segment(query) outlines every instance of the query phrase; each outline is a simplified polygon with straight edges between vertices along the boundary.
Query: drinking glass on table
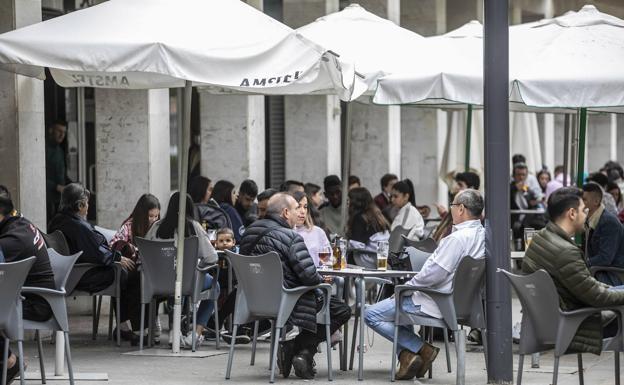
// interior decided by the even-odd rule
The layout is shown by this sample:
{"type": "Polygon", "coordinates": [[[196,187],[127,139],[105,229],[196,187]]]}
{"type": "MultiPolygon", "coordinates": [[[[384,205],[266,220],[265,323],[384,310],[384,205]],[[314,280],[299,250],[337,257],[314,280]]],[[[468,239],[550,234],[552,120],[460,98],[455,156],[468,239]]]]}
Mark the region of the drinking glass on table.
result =
{"type": "Polygon", "coordinates": [[[525,252],[531,244],[533,236],[538,232],[533,228],[524,228],[524,234],[525,252]]]}
{"type": "Polygon", "coordinates": [[[380,270],[387,270],[387,264],[389,248],[389,245],[387,241],[380,241],[377,245],[377,269],[380,270]]]}
{"type": "Polygon", "coordinates": [[[325,246],[323,247],[322,247],[318,254],[319,256],[319,266],[321,270],[323,270],[331,268],[332,264],[332,248],[329,246],[325,246]]]}

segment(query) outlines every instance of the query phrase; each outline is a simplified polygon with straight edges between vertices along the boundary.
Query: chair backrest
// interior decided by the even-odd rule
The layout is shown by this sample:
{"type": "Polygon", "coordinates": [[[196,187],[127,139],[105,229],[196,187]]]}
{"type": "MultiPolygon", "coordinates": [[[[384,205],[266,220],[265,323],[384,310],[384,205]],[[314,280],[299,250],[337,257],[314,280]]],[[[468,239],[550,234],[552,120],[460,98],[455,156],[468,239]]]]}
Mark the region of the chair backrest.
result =
{"type": "Polygon", "coordinates": [[[402,237],[404,242],[404,247],[413,247],[419,250],[423,251],[427,253],[433,253],[437,247],[437,243],[431,238],[427,238],[419,241],[411,240],[406,237],[402,237]]]}
{"type": "Polygon", "coordinates": [[[116,231],[114,230],[108,229],[98,226],[94,226],[94,229],[98,232],[102,234],[105,238],[108,244],[111,240],[116,233],[116,231]]]}
{"type": "Polygon", "coordinates": [[[486,262],[485,258],[476,259],[469,256],[464,256],[461,260],[454,276],[453,287],[453,300],[457,319],[460,324],[465,322],[476,328],[484,327],[485,321],[483,311],[482,298],[481,291],[483,287],[486,266],[486,262]]]}
{"type": "Polygon", "coordinates": [[[65,287],[70,274],[75,263],[82,253],[82,251],[77,253],[73,255],[63,255],[59,254],[56,250],[52,248],[47,249],[51,267],[54,274],[55,289],[61,291],[65,290],[65,287]]]}
{"type": "MultiPolygon", "coordinates": [[[[174,294],[175,290],[177,249],[174,244],[174,241],[148,240],[137,237],[135,243],[140,251],[142,264],[142,272],[144,280],[144,284],[143,288],[145,296],[150,298],[154,296],[169,296],[174,294]]],[[[184,250],[183,271],[182,288],[182,295],[191,295],[193,294],[197,272],[196,268],[198,260],[198,238],[194,236],[184,239],[184,250]]]]}
{"type": "Polygon", "coordinates": [[[399,225],[392,230],[388,241],[389,245],[389,253],[395,253],[393,254],[399,253],[403,250],[404,240],[409,233],[411,229],[407,229],[399,225]]]}
{"type": "Polygon", "coordinates": [[[235,314],[235,322],[252,318],[271,317],[276,317],[279,311],[280,301],[283,284],[283,275],[282,264],[279,255],[275,252],[271,252],[257,256],[245,256],[228,251],[226,251],[227,257],[235,273],[238,280],[238,284],[236,304],[237,309],[236,313],[248,311],[248,314],[235,314]]]}
{"type": "Polygon", "coordinates": [[[17,310],[17,301],[19,297],[21,289],[31,268],[37,258],[33,256],[21,261],[4,263],[0,263],[0,310],[0,329],[8,333],[14,338],[19,331],[18,328],[19,322],[17,310]]]}
{"type": "Polygon", "coordinates": [[[531,339],[535,339],[539,344],[554,344],[557,334],[557,330],[559,314],[559,297],[553,281],[549,274],[544,270],[541,269],[529,275],[516,275],[504,270],[498,270],[506,275],[518,296],[522,307],[523,317],[522,337],[525,338],[525,333],[530,331],[525,326],[524,317],[528,317],[528,322],[530,325],[531,339]]]}
{"type": "Polygon", "coordinates": [[[377,269],[377,256],[376,252],[371,251],[364,249],[352,249],[353,260],[356,265],[362,267],[366,269],[377,269]]]}
{"type": "Polygon", "coordinates": [[[410,261],[411,266],[413,271],[420,271],[426,261],[431,255],[431,254],[413,247],[406,247],[405,252],[409,255],[410,261]]]}
{"type": "Polygon", "coordinates": [[[51,248],[58,252],[59,254],[64,255],[69,255],[70,251],[69,252],[69,247],[66,239],[64,235],[59,229],[49,234],[46,234],[42,232],[41,233],[43,237],[46,244],[47,248],[51,248]]]}

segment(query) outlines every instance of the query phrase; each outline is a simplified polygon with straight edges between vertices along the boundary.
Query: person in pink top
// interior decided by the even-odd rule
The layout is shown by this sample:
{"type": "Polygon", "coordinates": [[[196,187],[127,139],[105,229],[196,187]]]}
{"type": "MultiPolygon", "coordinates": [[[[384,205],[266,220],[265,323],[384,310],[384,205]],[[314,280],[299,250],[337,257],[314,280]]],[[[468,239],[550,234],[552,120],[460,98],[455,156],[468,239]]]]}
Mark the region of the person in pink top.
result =
{"type": "Polygon", "coordinates": [[[311,218],[307,197],[305,193],[298,191],[292,194],[299,205],[297,212],[297,223],[295,229],[296,232],[302,236],[310,255],[314,261],[316,266],[319,266],[319,252],[323,250],[324,247],[329,247],[330,243],[324,230],[317,226],[315,226],[311,218]]]}

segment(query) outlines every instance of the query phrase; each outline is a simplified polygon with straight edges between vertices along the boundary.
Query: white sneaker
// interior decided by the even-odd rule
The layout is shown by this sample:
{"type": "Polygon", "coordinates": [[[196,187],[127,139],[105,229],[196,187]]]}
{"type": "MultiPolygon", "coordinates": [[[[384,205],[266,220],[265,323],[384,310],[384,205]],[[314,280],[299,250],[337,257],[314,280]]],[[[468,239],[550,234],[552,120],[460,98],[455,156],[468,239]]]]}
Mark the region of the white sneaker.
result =
{"type": "MultiPolygon", "coordinates": [[[[192,349],[192,333],[190,333],[186,336],[181,336],[181,341],[180,345],[185,348],[192,349]]],[[[202,344],[204,340],[204,339],[203,335],[199,334],[198,333],[196,340],[196,349],[200,349],[199,348],[202,344]]]]}

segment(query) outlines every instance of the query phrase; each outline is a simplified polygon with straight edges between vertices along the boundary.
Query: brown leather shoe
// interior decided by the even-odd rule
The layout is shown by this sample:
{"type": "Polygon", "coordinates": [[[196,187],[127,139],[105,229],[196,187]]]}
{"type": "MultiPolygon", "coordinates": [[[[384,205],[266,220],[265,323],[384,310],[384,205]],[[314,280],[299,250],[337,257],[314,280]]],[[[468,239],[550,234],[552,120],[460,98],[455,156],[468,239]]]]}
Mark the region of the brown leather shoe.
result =
{"type": "Polygon", "coordinates": [[[422,359],[419,355],[408,350],[404,349],[399,354],[399,360],[400,366],[395,376],[395,380],[408,380],[413,379],[423,363],[422,359]]]}
{"type": "Polygon", "coordinates": [[[416,373],[416,377],[420,378],[424,377],[428,370],[430,369],[433,362],[437,356],[440,349],[428,343],[424,343],[423,347],[421,349],[418,354],[422,359],[423,363],[419,369],[416,373]]]}

